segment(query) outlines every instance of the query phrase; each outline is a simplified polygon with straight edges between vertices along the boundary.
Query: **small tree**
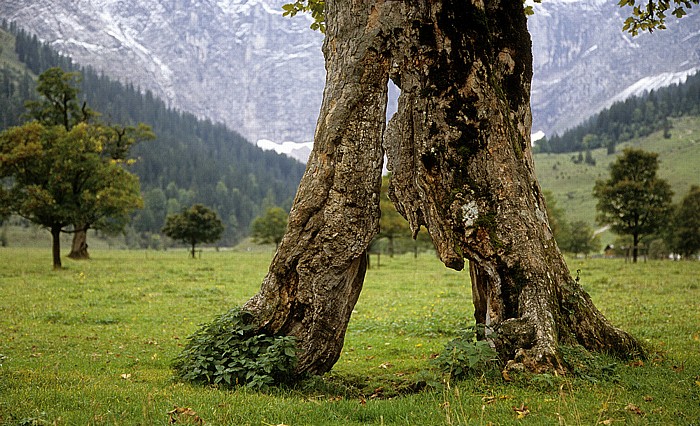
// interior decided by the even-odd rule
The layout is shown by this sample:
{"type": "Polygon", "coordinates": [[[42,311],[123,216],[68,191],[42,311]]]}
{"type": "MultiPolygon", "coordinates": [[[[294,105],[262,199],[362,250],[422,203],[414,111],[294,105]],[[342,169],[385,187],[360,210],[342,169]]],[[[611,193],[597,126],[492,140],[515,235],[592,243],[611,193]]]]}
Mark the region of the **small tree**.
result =
{"type": "Polygon", "coordinates": [[[99,222],[114,229],[125,224],[130,212],[142,205],[137,177],[123,169],[120,164],[104,159],[105,127],[80,123],[68,130],[60,125],[46,126],[35,120],[22,126],[10,128],[0,134],[0,177],[4,185],[0,186],[0,197],[10,211],[50,230],[53,241],[53,269],[61,269],[60,248],[60,233],[77,223],[99,222]]]}
{"type": "Polygon", "coordinates": [[[282,240],[287,227],[288,215],[281,207],[269,207],[263,216],[255,218],[251,225],[252,229],[252,237],[254,241],[260,244],[265,244],[274,243],[277,248],[282,240]]]}
{"type": "Polygon", "coordinates": [[[191,208],[183,210],[180,214],[170,215],[166,218],[166,223],[162,230],[164,234],[171,238],[182,242],[191,246],[191,256],[195,259],[195,248],[198,243],[212,243],[220,239],[224,229],[224,225],[216,213],[203,205],[199,204],[195,204],[191,208]]]}
{"type": "Polygon", "coordinates": [[[594,233],[593,229],[585,222],[581,221],[576,221],[568,224],[568,231],[566,236],[560,245],[563,250],[573,254],[584,254],[586,257],[590,253],[600,249],[600,240],[594,233]]]}
{"type": "Polygon", "coordinates": [[[689,258],[700,251],[700,186],[693,185],[674,213],[668,233],[670,237],[670,245],[673,250],[681,255],[685,258],[689,258]]]}
{"type": "Polygon", "coordinates": [[[621,235],[630,235],[632,239],[632,248],[633,262],[637,262],[639,241],[645,236],[653,234],[659,231],[669,219],[671,211],[672,190],[665,180],[659,179],[656,175],[658,164],[657,154],[629,148],[624,150],[622,156],[610,166],[611,174],[610,179],[597,181],[594,188],[594,195],[598,200],[597,208],[598,212],[597,220],[602,224],[609,224],[614,232],[621,235]]]}

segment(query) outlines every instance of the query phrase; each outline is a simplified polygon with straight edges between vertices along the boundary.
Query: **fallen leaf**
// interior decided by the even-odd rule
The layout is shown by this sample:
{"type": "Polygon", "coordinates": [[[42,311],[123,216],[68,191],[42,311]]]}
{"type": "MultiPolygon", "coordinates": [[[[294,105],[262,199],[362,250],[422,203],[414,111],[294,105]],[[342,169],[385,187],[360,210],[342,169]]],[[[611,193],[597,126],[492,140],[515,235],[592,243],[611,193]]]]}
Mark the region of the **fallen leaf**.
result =
{"type": "Polygon", "coordinates": [[[513,410],[517,413],[517,419],[521,419],[527,416],[530,412],[528,408],[523,404],[522,403],[520,407],[513,406],[513,410]]]}
{"type": "Polygon", "coordinates": [[[653,401],[653,397],[649,395],[647,395],[643,397],[644,401],[649,402],[653,401]]]}
{"type": "Polygon", "coordinates": [[[637,360],[630,362],[628,365],[632,367],[642,367],[644,366],[644,362],[641,360],[637,360]]]}
{"type": "Polygon", "coordinates": [[[362,405],[366,405],[366,399],[364,397],[360,397],[359,402],[362,405]]]}
{"type": "Polygon", "coordinates": [[[123,379],[127,380],[131,378],[131,374],[129,373],[124,373],[126,374],[122,374],[121,373],[120,378],[123,379]]]}
{"type": "Polygon", "coordinates": [[[188,407],[179,407],[175,405],[173,410],[166,413],[169,415],[169,423],[174,424],[181,420],[188,423],[200,426],[204,424],[203,419],[197,415],[195,411],[188,407]]]}
{"type": "Polygon", "coordinates": [[[611,418],[609,419],[608,419],[598,422],[598,424],[607,425],[611,425],[614,421],[615,420],[611,418]]]}
{"type": "Polygon", "coordinates": [[[644,413],[640,408],[635,405],[631,403],[629,403],[625,408],[629,411],[635,414],[642,416],[644,415],[644,413]]]}
{"type": "Polygon", "coordinates": [[[386,362],[379,365],[379,368],[388,369],[392,367],[393,367],[393,363],[392,365],[390,362],[386,362]]]}

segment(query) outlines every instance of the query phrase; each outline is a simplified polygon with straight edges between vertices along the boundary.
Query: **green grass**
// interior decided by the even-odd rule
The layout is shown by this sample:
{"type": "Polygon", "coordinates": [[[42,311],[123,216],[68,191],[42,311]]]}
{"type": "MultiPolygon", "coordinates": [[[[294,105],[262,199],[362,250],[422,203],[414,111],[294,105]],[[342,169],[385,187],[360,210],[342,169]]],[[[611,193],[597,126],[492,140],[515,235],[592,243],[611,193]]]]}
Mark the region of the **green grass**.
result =
{"type": "MultiPolygon", "coordinates": [[[[651,262],[634,265],[615,260],[573,260],[570,267],[582,270],[581,279],[597,306],[611,319],[655,348],[655,356],[642,366],[618,365],[606,375],[592,373],[587,377],[522,376],[508,383],[496,373],[435,387],[425,385],[441,379],[428,362],[454,334],[455,329],[470,322],[472,311],[468,273],[445,270],[433,255],[382,257],[382,267],[368,271],[365,287],[351,319],[342,356],[330,374],[295,387],[259,392],[243,389],[230,391],[173,382],[170,362],[197,325],[246,300],[256,292],[269,264],[271,252],[205,251],[200,259],[190,260],[183,249],[164,252],[142,251],[92,250],[93,260],[78,262],[65,259],[63,271],[51,272],[49,249],[0,248],[0,351],[5,357],[0,368],[0,424],[113,425],[166,425],[172,406],[191,407],[210,425],[505,425],[598,424],[699,424],[700,412],[700,262],[651,262]],[[524,405],[530,412],[521,420],[513,408],[524,405]]],[[[607,366],[610,360],[602,359],[593,366],[607,366]]]]}

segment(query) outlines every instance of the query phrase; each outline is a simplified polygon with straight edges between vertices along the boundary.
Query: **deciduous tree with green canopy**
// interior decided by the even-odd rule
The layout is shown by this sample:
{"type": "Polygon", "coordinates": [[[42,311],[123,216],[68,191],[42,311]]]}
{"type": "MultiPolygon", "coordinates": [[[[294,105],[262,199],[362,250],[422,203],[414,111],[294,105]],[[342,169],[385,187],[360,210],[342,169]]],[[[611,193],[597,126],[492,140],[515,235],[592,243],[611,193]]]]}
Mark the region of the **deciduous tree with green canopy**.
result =
{"type": "Polygon", "coordinates": [[[281,207],[271,207],[266,210],[265,215],[255,218],[251,225],[252,229],[251,236],[255,242],[262,244],[274,243],[277,249],[285,233],[287,227],[288,215],[281,207]]]}
{"type": "Polygon", "coordinates": [[[11,128],[0,134],[0,174],[3,184],[0,188],[0,198],[8,203],[10,211],[48,229],[51,233],[53,241],[53,269],[61,269],[60,244],[60,234],[77,223],[93,223],[96,227],[116,229],[128,220],[129,213],[142,205],[141,201],[138,178],[124,169],[120,164],[104,156],[104,148],[109,135],[106,127],[80,123],[67,130],[62,126],[47,126],[35,120],[22,126],[11,128]]]}
{"type": "MultiPolygon", "coordinates": [[[[46,127],[61,127],[69,133],[75,126],[82,123],[92,128],[92,133],[99,132],[99,140],[94,146],[99,159],[105,166],[104,172],[111,168],[107,175],[102,175],[94,170],[90,172],[93,183],[86,183],[93,186],[97,185],[112,189],[111,198],[102,197],[98,202],[89,196],[78,199],[81,214],[75,217],[78,222],[72,223],[73,240],[69,257],[76,259],[90,258],[87,248],[87,230],[93,228],[108,232],[116,232],[121,231],[128,220],[128,213],[133,209],[141,206],[141,202],[134,204],[129,200],[119,197],[114,190],[119,184],[122,195],[135,189],[138,194],[138,185],[128,184],[113,174],[120,168],[124,171],[124,167],[129,161],[127,157],[130,149],[138,141],[154,138],[150,127],[140,124],[136,126],[108,125],[92,122],[100,115],[88,107],[84,101],[81,106],[78,97],[79,91],[77,87],[81,77],[77,72],[64,72],[61,68],[55,67],[44,71],[38,78],[37,91],[40,96],[39,100],[26,102],[28,117],[46,127]],[[124,203],[125,210],[120,209],[120,203],[124,203]],[[106,199],[110,199],[110,205],[105,204],[106,199]],[[109,163],[120,166],[112,168],[109,163]],[[97,179],[104,179],[100,184],[97,179]]],[[[83,158],[78,150],[75,158],[83,158]]]]}
{"type": "Polygon", "coordinates": [[[190,254],[193,259],[196,256],[196,244],[216,242],[221,236],[224,230],[224,226],[216,212],[201,204],[196,204],[188,209],[184,209],[181,213],[168,216],[162,232],[169,237],[182,242],[191,246],[190,254]]]}
{"type": "Polygon", "coordinates": [[[672,210],[672,199],[673,193],[666,181],[657,177],[658,163],[658,154],[636,149],[627,148],[617,160],[610,166],[610,178],[606,180],[600,180],[596,182],[593,193],[598,200],[596,207],[598,211],[597,219],[600,224],[610,224],[612,231],[620,235],[630,235],[632,239],[632,254],[633,262],[637,261],[640,241],[643,237],[661,232],[669,220],[672,210]]]}
{"type": "Polygon", "coordinates": [[[682,255],[685,259],[689,259],[700,251],[700,186],[693,185],[677,207],[673,215],[670,228],[667,232],[670,234],[671,248],[676,252],[682,255]]]}

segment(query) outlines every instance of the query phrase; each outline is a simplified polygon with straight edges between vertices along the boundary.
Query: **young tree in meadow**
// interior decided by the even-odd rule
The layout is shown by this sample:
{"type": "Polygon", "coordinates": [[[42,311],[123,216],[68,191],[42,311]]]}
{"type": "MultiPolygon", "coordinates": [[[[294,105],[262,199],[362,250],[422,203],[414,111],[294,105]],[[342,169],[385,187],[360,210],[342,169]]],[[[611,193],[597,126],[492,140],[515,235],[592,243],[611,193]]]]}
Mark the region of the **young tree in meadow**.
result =
{"type": "MultiPolygon", "coordinates": [[[[64,72],[61,68],[55,67],[44,71],[38,78],[37,91],[41,97],[37,100],[26,102],[29,117],[45,126],[62,126],[68,133],[75,126],[81,123],[91,123],[99,114],[88,107],[84,101],[81,106],[78,97],[79,91],[77,87],[81,77],[77,72],[64,72]]],[[[91,228],[98,229],[108,232],[118,232],[125,226],[129,209],[135,208],[127,198],[134,185],[125,185],[119,190],[117,186],[123,184],[123,180],[109,181],[110,176],[99,176],[95,173],[91,178],[95,180],[102,178],[106,179],[100,185],[111,188],[113,197],[109,198],[111,204],[106,207],[104,198],[96,201],[88,195],[80,199],[82,212],[80,216],[80,222],[73,223],[73,239],[69,256],[74,259],[88,259],[87,231],[91,228]],[[131,207],[125,211],[119,207],[121,202],[131,207]],[[120,200],[121,195],[127,197],[120,200]]],[[[125,166],[130,148],[138,141],[151,139],[155,136],[147,125],[129,126],[89,124],[99,129],[99,140],[96,146],[101,149],[100,155],[103,162],[110,162],[125,166]]]]}
{"type": "Polygon", "coordinates": [[[658,163],[658,154],[652,153],[637,149],[626,148],[618,160],[610,165],[610,178],[606,180],[600,180],[595,183],[593,194],[598,200],[596,207],[598,211],[597,219],[600,224],[610,225],[612,230],[619,235],[629,235],[632,239],[632,254],[633,262],[637,261],[639,249],[639,244],[643,237],[659,233],[668,222],[672,211],[672,199],[673,193],[666,181],[657,177],[658,163]]]}
{"type": "Polygon", "coordinates": [[[60,244],[60,234],[77,223],[94,222],[96,226],[114,229],[125,223],[130,212],[141,206],[138,178],[115,162],[105,160],[103,154],[105,127],[80,123],[67,130],[62,126],[46,126],[36,120],[22,126],[10,128],[0,134],[0,177],[5,185],[0,186],[0,199],[8,200],[9,210],[49,230],[52,236],[53,269],[61,269],[60,244]]]}
{"type": "Polygon", "coordinates": [[[251,235],[254,242],[261,244],[270,244],[274,243],[276,248],[278,248],[287,228],[288,214],[281,207],[271,207],[266,210],[264,215],[254,219],[251,225],[252,231],[251,235]]]}
{"type": "Polygon", "coordinates": [[[404,217],[399,214],[388,195],[390,177],[385,175],[382,179],[382,185],[380,193],[380,206],[381,214],[379,226],[379,232],[377,236],[378,239],[385,238],[388,242],[388,254],[392,258],[395,250],[394,243],[397,238],[405,237],[409,237],[412,233],[408,223],[404,217]]]}
{"type": "Polygon", "coordinates": [[[560,244],[561,249],[575,255],[582,254],[587,257],[591,252],[594,252],[600,249],[600,239],[594,234],[594,230],[585,221],[575,221],[569,224],[566,236],[560,244]]]}
{"type": "Polygon", "coordinates": [[[196,204],[188,209],[184,209],[181,213],[167,216],[165,225],[162,230],[165,235],[173,239],[175,239],[191,246],[190,255],[194,259],[196,255],[196,245],[204,243],[213,243],[219,240],[224,230],[224,226],[215,211],[212,210],[201,204],[196,204]]]}
{"type": "Polygon", "coordinates": [[[700,251],[700,187],[694,184],[675,210],[668,233],[670,234],[670,247],[677,253],[681,254],[685,259],[689,259],[700,251]]]}

